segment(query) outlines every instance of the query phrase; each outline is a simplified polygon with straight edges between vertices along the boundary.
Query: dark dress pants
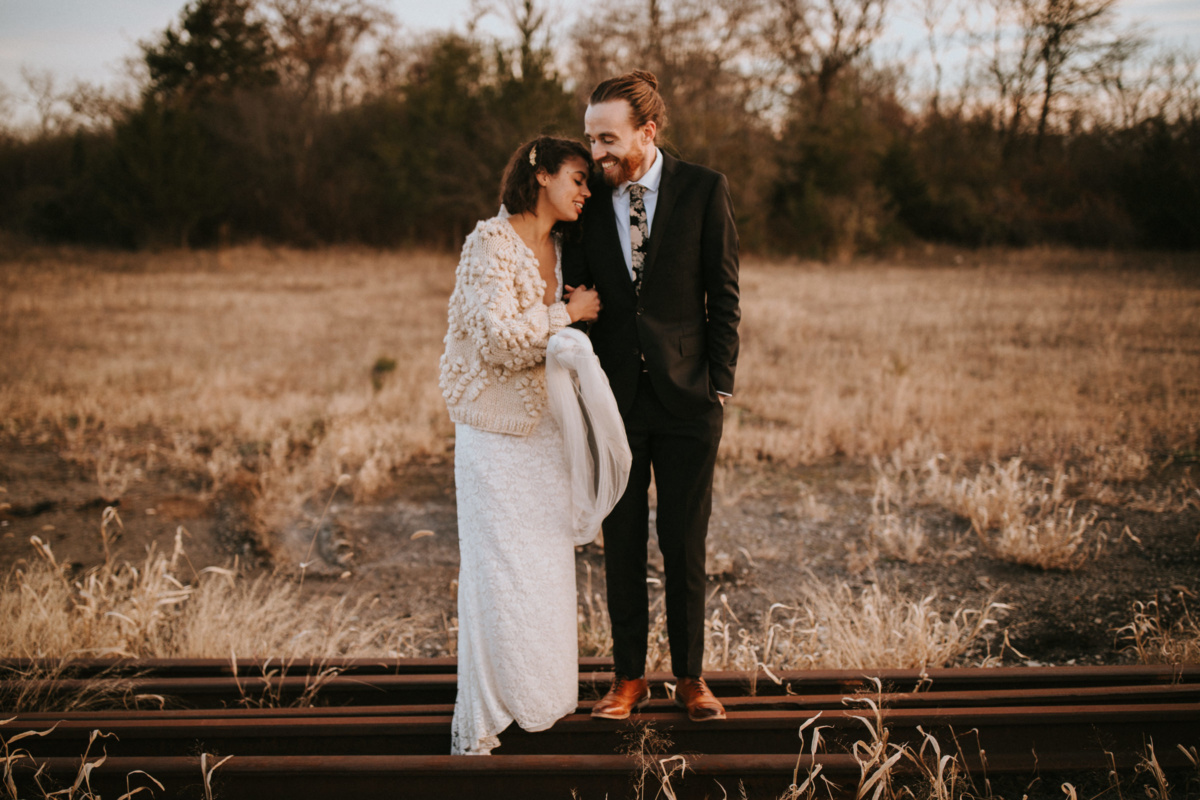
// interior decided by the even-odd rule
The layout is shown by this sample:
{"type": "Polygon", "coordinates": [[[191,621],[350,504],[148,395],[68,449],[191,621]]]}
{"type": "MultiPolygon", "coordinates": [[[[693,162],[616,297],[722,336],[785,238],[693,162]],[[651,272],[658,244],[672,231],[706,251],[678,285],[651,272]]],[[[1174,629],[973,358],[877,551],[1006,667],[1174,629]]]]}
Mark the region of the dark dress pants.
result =
{"type": "Polygon", "coordinates": [[[697,418],[681,418],[668,412],[657,397],[646,374],[642,372],[634,402],[624,421],[633,457],[627,490],[603,524],[608,608],[612,624],[615,668],[617,676],[635,678],[645,672],[649,623],[649,595],[647,587],[648,492],[652,471],[657,491],[656,531],[664,560],[666,611],[672,670],[677,677],[701,677],[703,665],[705,605],[706,594],[705,543],[711,509],[713,475],[723,423],[723,407],[718,403],[697,418]]]}

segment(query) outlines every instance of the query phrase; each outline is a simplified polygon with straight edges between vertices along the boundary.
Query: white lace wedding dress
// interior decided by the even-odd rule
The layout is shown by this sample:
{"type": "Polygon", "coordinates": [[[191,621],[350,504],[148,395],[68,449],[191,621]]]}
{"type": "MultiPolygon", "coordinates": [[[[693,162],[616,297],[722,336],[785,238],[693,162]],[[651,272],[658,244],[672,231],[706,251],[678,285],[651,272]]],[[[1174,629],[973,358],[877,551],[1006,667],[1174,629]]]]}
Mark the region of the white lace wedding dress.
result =
{"type": "Polygon", "coordinates": [[[560,427],[548,409],[527,437],[483,431],[464,424],[456,425],[455,462],[460,558],[458,598],[458,691],[452,726],[452,754],[484,755],[499,745],[498,735],[514,721],[527,731],[543,731],[578,707],[578,645],[575,566],[569,472],[560,427]]]}

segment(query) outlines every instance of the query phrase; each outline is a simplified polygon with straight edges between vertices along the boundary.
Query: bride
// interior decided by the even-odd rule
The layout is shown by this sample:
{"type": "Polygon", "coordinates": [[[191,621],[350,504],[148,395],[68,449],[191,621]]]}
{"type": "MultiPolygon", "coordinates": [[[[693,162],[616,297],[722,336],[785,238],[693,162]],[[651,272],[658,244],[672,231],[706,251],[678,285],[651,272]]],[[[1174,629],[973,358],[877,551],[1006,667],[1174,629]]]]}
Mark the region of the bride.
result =
{"type": "Polygon", "coordinates": [[[578,654],[574,545],[589,542],[625,487],[630,455],[613,397],[585,336],[569,326],[597,319],[602,305],[595,289],[561,285],[561,243],[589,196],[590,152],[580,143],[562,138],[541,137],[518,148],[503,174],[500,214],[480,222],[465,241],[450,301],[440,384],[452,420],[456,423],[455,466],[460,554],[458,601],[458,692],[452,726],[452,754],[486,754],[499,745],[498,735],[514,721],[528,731],[544,730],[575,710],[578,700],[578,654]]]}

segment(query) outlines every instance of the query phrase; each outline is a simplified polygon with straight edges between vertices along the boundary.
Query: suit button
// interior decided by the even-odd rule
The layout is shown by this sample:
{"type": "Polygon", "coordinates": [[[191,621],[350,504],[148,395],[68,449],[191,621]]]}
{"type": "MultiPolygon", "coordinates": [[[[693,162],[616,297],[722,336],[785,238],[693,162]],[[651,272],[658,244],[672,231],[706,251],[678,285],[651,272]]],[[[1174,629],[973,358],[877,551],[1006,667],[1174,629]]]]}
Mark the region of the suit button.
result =
{"type": "Polygon", "coordinates": [[[639,307],[636,311],[636,315],[639,316],[643,315],[642,314],[642,309],[640,308],[639,307]]]}

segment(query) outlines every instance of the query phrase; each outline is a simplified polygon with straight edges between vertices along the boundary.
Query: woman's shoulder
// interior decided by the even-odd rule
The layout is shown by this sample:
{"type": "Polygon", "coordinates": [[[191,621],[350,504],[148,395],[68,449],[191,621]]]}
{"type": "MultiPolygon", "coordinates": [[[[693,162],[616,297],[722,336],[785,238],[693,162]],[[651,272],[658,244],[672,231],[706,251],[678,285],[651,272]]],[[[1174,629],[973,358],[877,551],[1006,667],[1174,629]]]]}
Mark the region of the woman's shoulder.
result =
{"type": "Polygon", "coordinates": [[[515,232],[508,220],[508,214],[502,213],[487,219],[480,220],[470,236],[482,238],[496,238],[506,240],[513,240],[516,236],[515,232]]]}
{"type": "Polygon", "coordinates": [[[479,221],[472,232],[467,236],[463,249],[464,255],[476,249],[484,249],[494,251],[514,244],[515,234],[505,215],[499,215],[479,221]]]}

